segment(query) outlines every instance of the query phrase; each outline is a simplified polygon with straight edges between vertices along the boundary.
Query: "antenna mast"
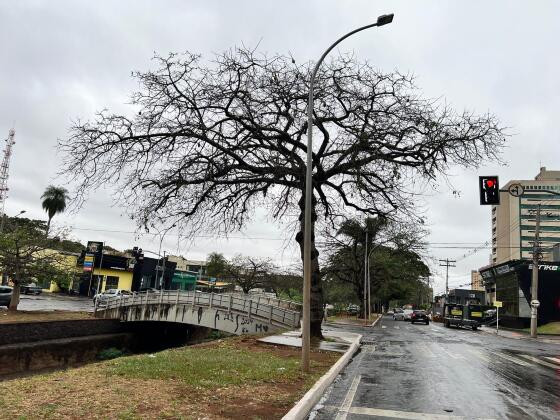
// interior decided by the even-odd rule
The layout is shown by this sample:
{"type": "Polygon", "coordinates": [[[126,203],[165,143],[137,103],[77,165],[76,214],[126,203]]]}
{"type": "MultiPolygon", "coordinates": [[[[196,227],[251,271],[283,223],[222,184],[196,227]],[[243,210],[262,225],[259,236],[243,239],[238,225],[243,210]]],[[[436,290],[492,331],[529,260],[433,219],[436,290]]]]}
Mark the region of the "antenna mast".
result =
{"type": "Polygon", "coordinates": [[[3,158],[0,168],[0,204],[1,216],[3,220],[5,209],[5,203],[8,193],[8,187],[7,183],[9,174],[9,167],[10,159],[12,152],[12,147],[15,143],[14,136],[15,138],[15,130],[10,128],[9,134],[4,151],[3,158]]]}

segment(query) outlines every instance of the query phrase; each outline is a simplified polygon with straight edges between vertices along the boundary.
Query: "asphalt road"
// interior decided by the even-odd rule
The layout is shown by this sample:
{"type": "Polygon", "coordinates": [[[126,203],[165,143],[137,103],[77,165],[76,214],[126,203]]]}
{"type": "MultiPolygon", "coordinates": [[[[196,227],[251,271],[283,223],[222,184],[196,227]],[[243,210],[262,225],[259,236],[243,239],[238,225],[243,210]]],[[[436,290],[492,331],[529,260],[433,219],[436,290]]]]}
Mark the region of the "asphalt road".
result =
{"type": "Polygon", "coordinates": [[[18,307],[19,310],[32,311],[50,311],[57,310],[93,312],[94,307],[92,299],[84,297],[72,296],[44,292],[39,295],[21,295],[18,307]]]}
{"type": "MultiPolygon", "coordinates": [[[[464,329],[446,328],[437,323],[426,325],[393,320],[385,316],[374,328],[350,327],[344,329],[363,334],[361,351],[345,369],[330,388],[309,417],[313,419],[435,419],[560,419],[560,345],[526,340],[516,340],[464,329]]],[[[327,323],[326,329],[340,328],[327,323]]]]}

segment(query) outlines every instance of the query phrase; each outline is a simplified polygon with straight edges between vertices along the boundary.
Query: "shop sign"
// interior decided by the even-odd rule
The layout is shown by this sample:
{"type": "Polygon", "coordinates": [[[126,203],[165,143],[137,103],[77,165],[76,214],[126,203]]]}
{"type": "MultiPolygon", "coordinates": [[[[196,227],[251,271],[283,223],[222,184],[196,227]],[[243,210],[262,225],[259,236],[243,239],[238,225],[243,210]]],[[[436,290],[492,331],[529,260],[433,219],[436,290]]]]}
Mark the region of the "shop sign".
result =
{"type": "Polygon", "coordinates": [[[513,268],[508,265],[504,265],[504,266],[497,267],[494,269],[497,275],[500,275],[505,274],[511,271],[513,271],[513,268]]]}
{"type": "MultiPolygon", "coordinates": [[[[539,264],[538,266],[538,270],[541,271],[560,271],[560,266],[556,265],[543,264],[539,264]]],[[[531,270],[533,269],[533,264],[529,264],[528,268],[531,270]]]]}

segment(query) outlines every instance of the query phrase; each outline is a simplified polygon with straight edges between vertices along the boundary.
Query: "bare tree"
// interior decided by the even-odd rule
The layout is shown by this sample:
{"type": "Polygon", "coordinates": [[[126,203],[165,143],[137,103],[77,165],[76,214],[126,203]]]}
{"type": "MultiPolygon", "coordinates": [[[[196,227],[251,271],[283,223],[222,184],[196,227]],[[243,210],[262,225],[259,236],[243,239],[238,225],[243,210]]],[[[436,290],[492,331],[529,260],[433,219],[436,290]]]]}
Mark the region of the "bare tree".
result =
{"type": "Polygon", "coordinates": [[[226,262],[224,270],[224,279],[233,283],[241,287],[244,293],[248,294],[251,289],[260,288],[266,286],[273,275],[275,268],[274,264],[268,259],[264,259],[253,257],[246,257],[241,255],[237,255],[231,260],[226,262]]]}
{"type": "MultiPolygon", "coordinates": [[[[76,122],[61,146],[65,158],[63,173],[79,182],[76,197],[83,200],[89,191],[104,185],[116,187],[119,199],[125,201],[139,226],[181,223],[197,232],[203,231],[219,235],[240,229],[251,219],[257,206],[267,207],[273,219],[298,221],[298,232],[295,237],[303,254],[303,227],[306,139],[306,103],[311,63],[297,64],[290,56],[265,56],[244,47],[215,56],[211,63],[191,53],[155,58],[158,68],[153,71],[133,73],[141,87],[132,97],[133,116],[115,115],[103,110],[92,122],[76,122]]],[[[444,104],[422,98],[411,77],[395,72],[386,74],[350,56],[342,56],[324,64],[318,76],[315,94],[314,126],[318,138],[313,151],[313,232],[317,220],[328,222],[343,214],[354,213],[372,215],[410,211],[419,186],[446,172],[451,165],[475,167],[485,159],[496,159],[505,141],[503,131],[493,114],[478,116],[470,112],[456,113],[444,104]]],[[[322,291],[318,252],[313,242],[311,294],[311,335],[321,336],[322,291]]]]}

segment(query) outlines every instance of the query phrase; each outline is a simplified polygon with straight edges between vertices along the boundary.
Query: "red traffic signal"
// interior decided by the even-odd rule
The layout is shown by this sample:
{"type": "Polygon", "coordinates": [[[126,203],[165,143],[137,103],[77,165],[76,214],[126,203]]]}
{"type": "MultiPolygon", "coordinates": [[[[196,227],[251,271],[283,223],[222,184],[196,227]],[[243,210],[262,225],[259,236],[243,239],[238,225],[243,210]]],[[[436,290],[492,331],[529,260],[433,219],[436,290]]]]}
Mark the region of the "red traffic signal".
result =
{"type": "Polygon", "coordinates": [[[498,176],[479,176],[479,182],[480,204],[483,205],[500,205],[500,198],[499,183],[498,176]]]}

